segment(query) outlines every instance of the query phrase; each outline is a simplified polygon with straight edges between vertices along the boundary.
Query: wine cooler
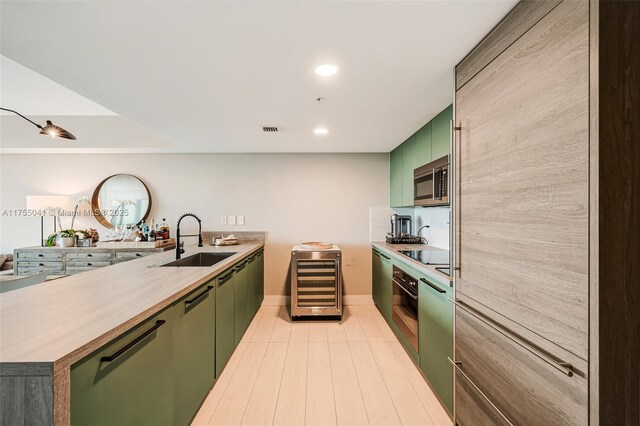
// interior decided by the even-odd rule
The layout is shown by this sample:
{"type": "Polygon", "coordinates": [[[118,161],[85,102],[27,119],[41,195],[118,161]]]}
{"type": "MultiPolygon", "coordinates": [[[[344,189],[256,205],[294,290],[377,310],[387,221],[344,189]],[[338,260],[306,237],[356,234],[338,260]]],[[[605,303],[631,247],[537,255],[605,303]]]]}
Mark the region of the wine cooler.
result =
{"type": "Polygon", "coordinates": [[[341,264],[341,251],[339,247],[331,244],[330,248],[322,249],[307,248],[303,245],[293,246],[291,260],[291,314],[293,320],[308,316],[342,317],[342,287],[341,264]]]}

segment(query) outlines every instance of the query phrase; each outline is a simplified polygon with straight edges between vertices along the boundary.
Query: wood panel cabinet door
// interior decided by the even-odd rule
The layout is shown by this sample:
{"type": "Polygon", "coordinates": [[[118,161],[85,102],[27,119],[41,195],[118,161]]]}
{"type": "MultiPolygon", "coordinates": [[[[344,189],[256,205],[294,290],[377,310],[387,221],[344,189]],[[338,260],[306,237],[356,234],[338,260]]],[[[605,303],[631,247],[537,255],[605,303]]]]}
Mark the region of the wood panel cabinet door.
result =
{"type": "MultiPolygon", "coordinates": [[[[515,335],[499,326],[492,327],[490,321],[460,308],[456,308],[455,319],[456,334],[455,357],[458,373],[463,373],[510,422],[517,425],[575,425],[588,425],[587,399],[586,361],[575,363],[574,368],[575,373],[570,377],[511,338],[515,335]]],[[[464,417],[463,413],[471,413],[475,411],[470,395],[456,389],[456,408],[458,417],[464,417]]],[[[472,424],[471,416],[462,423],[472,424]]]]}
{"type": "Polygon", "coordinates": [[[399,146],[390,153],[390,205],[393,207],[398,207],[403,205],[403,166],[402,145],[399,146]]]}
{"type": "Polygon", "coordinates": [[[458,175],[456,223],[458,252],[456,290],[494,311],[516,322],[542,338],[584,359],[588,358],[588,264],[589,154],[588,147],[589,111],[589,53],[588,2],[567,2],[560,4],[459,90],[456,95],[456,122],[462,128],[457,137],[457,171],[458,175]]]}

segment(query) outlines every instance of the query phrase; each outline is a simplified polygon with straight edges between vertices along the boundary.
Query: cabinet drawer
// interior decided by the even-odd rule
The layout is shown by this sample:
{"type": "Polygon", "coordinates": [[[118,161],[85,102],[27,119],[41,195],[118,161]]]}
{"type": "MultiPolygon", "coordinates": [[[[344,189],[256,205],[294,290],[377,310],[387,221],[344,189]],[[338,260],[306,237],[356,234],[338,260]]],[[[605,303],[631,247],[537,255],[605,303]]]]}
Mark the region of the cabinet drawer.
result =
{"type": "MultiPolygon", "coordinates": [[[[512,423],[526,425],[582,425],[587,424],[587,392],[586,365],[574,367],[575,373],[569,376],[541,358],[542,356],[558,365],[554,359],[532,347],[508,330],[481,315],[457,306],[455,316],[455,359],[461,369],[512,423]]],[[[465,400],[471,400],[457,389],[456,401],[457,411],[465,411],[465,400]]]]}
{"type": "Polygon", "coordinates": [[[75,260],[67,260],[67,267],[103,267],[111,265],[109,260],[97,260],[87,259],[85,260],[79,259],[75,260]]]}
{"type": "Polygon", "coordinates": [[[17,251],[15,256],[19,259],[62,259],[62,253],[53,251],[46,251],[17,251]]]}
{"type": "Polygon", "coordinates": [[[509,422],[495,409],[486,397],[482,395],[466,377],[455,368],[455,375],[456,397],[456,414],[455,421],[458,426],[509,426],[509,422]]]}
{"type": "Polygon", "coordinates": [[[35,274],[39,272],[43,269],[47,269],[49,275],[59,275],[63,274],[61,263],[56,266],[23,266],[22,264],[18,264],[17,275],[30,275],[35,274]]]}
{"type": "Polygon", "coordinates": [[[155,252],[149,252],[139,251],[137,252],[116,252],[115,257],[115,261],[116,263],[123,262],[143,257],[150,255],[155,254],[155,252]]]}
{"type": "Polygon", "coordinates": [[[77,253],[68,253],[66,256],[68,261],[69,260],[84,259],[107,260],[111,259],[111,254],[108,252],[89,253],[83,252],[79,252],[77,253]]]}

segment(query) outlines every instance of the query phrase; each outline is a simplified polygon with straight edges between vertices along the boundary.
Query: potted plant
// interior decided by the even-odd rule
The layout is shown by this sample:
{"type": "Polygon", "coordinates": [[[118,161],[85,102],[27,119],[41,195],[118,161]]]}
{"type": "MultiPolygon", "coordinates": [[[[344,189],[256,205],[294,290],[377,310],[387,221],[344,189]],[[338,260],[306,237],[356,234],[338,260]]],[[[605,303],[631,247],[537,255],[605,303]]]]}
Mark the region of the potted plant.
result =
{"type": "Polygon", "coordinates": [[[48,237],[46,245],[49,247],[53,247],[57,244],[61,247],[74,247],[79,236],[81,235],[85,238],[90,238],[91,236],[88,232],[81,230],[66,229],[61,231],[57,233],[52,234],[48,237]]]}
{"type": "Polygon", "coordinates": [[[72,229],[69,229],[61,231],[58,233],[59,239],[59,245],[62,247],[74,247],[76,243],[77,232],[72,229]]]}

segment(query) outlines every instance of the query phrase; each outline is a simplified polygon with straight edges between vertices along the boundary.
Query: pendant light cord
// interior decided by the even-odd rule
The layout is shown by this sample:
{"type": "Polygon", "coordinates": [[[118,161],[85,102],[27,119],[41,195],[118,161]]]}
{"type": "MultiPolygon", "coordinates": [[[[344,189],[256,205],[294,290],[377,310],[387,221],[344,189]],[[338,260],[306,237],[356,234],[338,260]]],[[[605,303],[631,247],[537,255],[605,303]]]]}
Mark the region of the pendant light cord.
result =
{"type": "Polygon", "coordinates": [[[19,116],[28,121],[40,129],[43,129],[43,127],[26,117],[18,112],[14,110],[9,109],[0,107],[0,110],[11,112],[19,116]]]}

